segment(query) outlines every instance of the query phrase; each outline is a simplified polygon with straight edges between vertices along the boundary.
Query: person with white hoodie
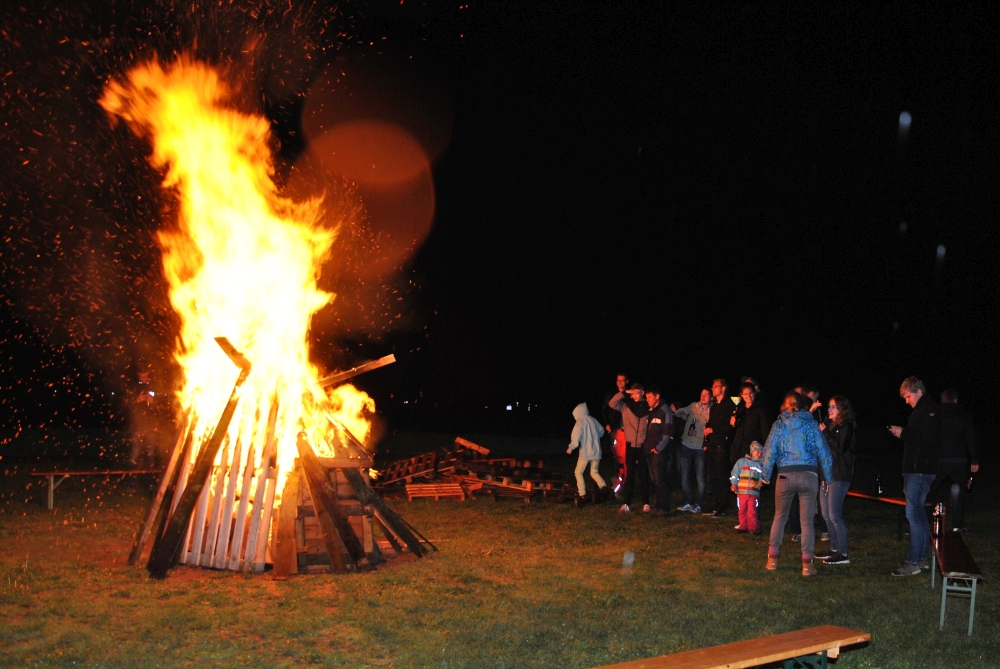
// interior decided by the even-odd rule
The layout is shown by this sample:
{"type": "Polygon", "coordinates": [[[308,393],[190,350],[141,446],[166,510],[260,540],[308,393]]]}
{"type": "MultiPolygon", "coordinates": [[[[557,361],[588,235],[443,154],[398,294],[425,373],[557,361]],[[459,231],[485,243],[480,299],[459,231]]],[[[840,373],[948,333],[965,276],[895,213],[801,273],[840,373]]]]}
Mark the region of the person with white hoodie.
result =
{"type": "Polygon", "coordinates": [[[584,498],[586,494],[586,488],[583,474],[589,463],[591,476],[598,486],[600,494],[606,492],[607,484],[597,471],[601,457],[601,449],[600,440],[604,433],[604,429],[600,422],[590,415],[586,403],[579,403],[572,412],[576,422],[571,433],[571,440],[567,451],[569,455],[579,447],[579,457],[575,472],[579,497],[584,498]]]}

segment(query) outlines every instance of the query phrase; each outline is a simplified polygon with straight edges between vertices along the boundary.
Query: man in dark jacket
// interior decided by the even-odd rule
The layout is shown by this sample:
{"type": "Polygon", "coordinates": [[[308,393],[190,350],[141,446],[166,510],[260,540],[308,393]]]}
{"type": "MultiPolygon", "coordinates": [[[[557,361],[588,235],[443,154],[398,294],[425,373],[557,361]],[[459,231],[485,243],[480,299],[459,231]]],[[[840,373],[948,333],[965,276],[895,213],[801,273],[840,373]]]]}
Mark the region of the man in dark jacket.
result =
{"type": "Polygon", "coordinates": [[[644,396],[644,390],[641,384],[633,383],[626,394],[621,392],[614,395],[609,401],[609,406],[620,412],[622,416],[623,427],[626,437],[626,462],[627,472],[621,495],[623,503],[619,510],[620,514],[630,512],[634,488],[637,480],[639,485],[644,511],[648,512],[652,509],[649,505],[650,500],[648,463],[643,448],[647,430],[649,409],[644,396]]]}
{"type": "Polygon", "coordinates": [[[964,513],[966,489],[970,474],[979,472],[977,436],[971,414],[958,403],[958,392],[952,389],[941,392],[941,449],[939,455],[937,476],[929,494],[930,500],[938,500],[941,492],[946,485],[950,484],[948,515],[951,519],[954,531],[966,531],[964,513]]]}
{"type": "Polygon", "coordinates": [[[730,489],[729,475],[732,466],[729,460],[729,445],[732,428],[731,421],[736,407],[727,395],[727,385],[725,379],[714,379],[712,386],[713,404],[710,409],[708,423],[704,430],[705,439],[703,447],[706,453],[709,477],[712,483],[714,500],[712,511],[705,514],[715,517],[725,517],[729,505],[730,489]]]}
{"type": "Polygon", "coordinates": [[[904,441],[902,470],[906,503],[906,517],[910,527],[909,551],[905,561],[892,573],[898,577],[918,574],[922,568],[929,568],[928,556],[930,528],[924,506],[928,493],[937,473],[941,436],[941,409],[926,393],[926,387],[920,379],[910,376],[901,384],[900,393],[905,402],[913,408],[906,427],[889,426],[891,433],[904,441]]]}
{"type": "Polygon", "coordinates": [[[650,515],[661,517],[669,516],[671,497],[670,472],[672,465],[674,449],[669,447],[673,426],[673,413],[670,407],[661,402],[661,392],[657,386],[650,386],[646,391],[646,400],[650,409],[644,446],[645,453],[650,459],[650,466],[656,493],[656,504],[650,515]]]}

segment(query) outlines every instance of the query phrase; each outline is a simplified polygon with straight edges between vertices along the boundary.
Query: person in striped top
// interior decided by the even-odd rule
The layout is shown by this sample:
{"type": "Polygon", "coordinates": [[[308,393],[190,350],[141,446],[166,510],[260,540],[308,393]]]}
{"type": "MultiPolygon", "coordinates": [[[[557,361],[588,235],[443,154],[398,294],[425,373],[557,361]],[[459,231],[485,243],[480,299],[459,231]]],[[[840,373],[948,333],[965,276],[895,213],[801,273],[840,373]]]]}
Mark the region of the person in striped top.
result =
{"type": "Polygon", "coordinates": [[[761,534],[758,519],[759,490],[762,484],[762,462],[763,446],[756,440],[750,444],[750,454],[737,460],[732,470],[730,478],[732,490],[737,496],[739,524],[734,527],[736,531],[742,533],[750,532],[754,534],[761,534]]]}

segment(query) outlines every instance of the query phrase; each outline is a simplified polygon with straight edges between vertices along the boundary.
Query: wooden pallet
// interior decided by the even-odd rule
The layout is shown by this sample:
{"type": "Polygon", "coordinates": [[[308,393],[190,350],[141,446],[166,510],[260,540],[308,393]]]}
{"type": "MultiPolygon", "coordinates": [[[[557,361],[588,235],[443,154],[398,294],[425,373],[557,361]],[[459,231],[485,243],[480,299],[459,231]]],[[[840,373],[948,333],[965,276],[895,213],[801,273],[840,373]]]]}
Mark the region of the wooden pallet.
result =
{"type": "Polygon", "coordinates": [[[454,498],[464,502],[467,496],[460,483],[454,483],[407,484],[405,487],[408,501],[412,501],[416,498],[433,498],[436,502],[443,498],[454,498]]]}

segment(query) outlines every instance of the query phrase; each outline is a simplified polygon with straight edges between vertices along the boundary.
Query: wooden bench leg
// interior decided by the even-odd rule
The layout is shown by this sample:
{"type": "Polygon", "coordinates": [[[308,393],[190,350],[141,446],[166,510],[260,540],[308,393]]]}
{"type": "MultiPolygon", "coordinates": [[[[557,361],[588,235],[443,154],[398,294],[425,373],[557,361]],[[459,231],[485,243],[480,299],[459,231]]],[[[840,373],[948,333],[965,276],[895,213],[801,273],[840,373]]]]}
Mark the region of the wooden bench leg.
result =
{"type": "Polygon", "coordinates": [[[48,490],[47,506],[50,511],[54,509],[54,490],[64,481],[69,478],[69,475],[64,475],[57,481],[54,480],[56,475],[52,474],[47,476],[49,485],[48,490]]]}
{"type": "Polygon", "coordinates": [[[946,601],[948,589],[948,576],[942,576],[942,597],[939,626],[939,631],[944,629],[946,605],[946,601]]]}

